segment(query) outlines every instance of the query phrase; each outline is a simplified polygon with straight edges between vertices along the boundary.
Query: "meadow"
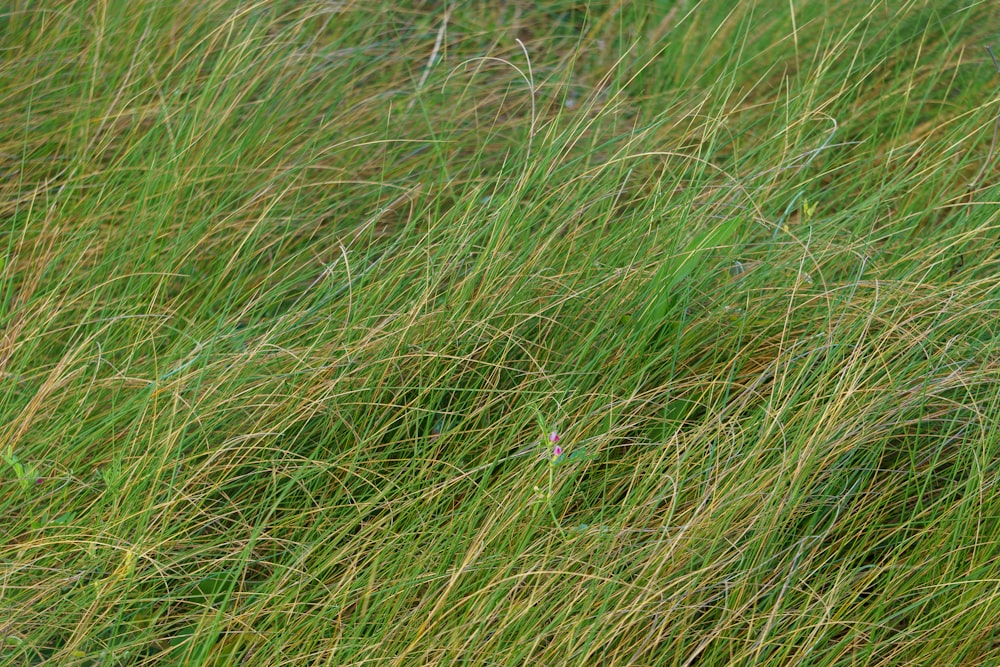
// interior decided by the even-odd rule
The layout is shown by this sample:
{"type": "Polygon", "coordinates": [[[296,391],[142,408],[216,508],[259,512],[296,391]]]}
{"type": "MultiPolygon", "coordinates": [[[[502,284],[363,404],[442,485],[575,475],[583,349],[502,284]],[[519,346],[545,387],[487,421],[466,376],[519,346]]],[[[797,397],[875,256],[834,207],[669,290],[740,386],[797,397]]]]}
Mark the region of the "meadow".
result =
{"type": "Polygon", "coordinates": [[[9,1],[0,16],[0,665],[400,665],[896,666],[1000,664],[1000,68],[1000,10],[992,2],[808,0],[291,1],[9,1]]]}

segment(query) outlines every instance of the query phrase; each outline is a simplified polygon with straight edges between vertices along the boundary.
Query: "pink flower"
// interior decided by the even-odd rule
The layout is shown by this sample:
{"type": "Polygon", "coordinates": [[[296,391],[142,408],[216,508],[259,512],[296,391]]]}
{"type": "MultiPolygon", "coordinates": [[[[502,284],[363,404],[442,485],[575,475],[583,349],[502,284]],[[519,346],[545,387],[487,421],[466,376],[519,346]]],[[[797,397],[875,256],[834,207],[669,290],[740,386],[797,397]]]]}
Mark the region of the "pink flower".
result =
{"type": "Polygon", "coordinates": [[[553,454],[554,458],[558,458],[563,452],[562,448],[560,446],[556,445],[553,450],[553,454]]]}
{"type": "Polygon", "coordinates": [[[549,435],[548,437],[551,443],[555,443],[559,441],[560,437],[557,431],[553,430],[549,435]]]}

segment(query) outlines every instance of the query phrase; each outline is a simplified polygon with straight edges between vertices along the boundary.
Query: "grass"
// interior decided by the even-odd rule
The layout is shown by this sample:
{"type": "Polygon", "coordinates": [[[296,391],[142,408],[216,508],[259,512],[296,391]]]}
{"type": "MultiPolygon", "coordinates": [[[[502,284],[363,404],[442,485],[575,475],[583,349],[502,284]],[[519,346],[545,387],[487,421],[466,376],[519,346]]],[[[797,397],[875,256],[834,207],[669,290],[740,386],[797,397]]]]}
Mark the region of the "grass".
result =
{"type": "Polygon", "coordinates": [[[987,2],[460,2],[75,2],[7,2],[0,17],[0,242],[4,246],[0,301],[0,665],[994,665],[1000,662],[1000,407],[997,100],[1000,78],[988,51],[998,12],[987,2]]]}

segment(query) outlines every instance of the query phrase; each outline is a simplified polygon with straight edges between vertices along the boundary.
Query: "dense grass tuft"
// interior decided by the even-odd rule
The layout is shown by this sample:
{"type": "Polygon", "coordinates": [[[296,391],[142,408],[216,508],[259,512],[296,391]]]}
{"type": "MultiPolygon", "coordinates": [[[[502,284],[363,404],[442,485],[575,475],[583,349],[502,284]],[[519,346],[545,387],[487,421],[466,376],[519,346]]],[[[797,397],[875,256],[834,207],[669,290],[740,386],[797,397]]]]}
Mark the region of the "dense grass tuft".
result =
{"type": "Polygon", "coordinates": [[[1000,14],[986,2],[338,2],[64,2],[10,2],[0,16],[0,241],[4,245],[0,300],[0,665],[125,665],[995,665],[1000,663],[1000,341],[997,136],[1000,76],[987,50],[1000,14]]]}

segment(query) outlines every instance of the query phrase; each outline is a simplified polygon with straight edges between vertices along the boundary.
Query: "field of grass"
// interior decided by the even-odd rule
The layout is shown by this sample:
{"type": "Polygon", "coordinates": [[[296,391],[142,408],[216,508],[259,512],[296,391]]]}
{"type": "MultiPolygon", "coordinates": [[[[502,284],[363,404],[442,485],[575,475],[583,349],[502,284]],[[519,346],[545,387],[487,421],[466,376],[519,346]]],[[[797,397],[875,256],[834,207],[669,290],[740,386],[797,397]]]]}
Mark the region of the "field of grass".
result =
{"type": "Polygon", "coordinates": [[[1000,665],[1000,71],[985,46],[1000,52],[1000,8],[971,0],[513,1],[13,1],[0,12],[0,665],[700,665],[1000,665]]]}

